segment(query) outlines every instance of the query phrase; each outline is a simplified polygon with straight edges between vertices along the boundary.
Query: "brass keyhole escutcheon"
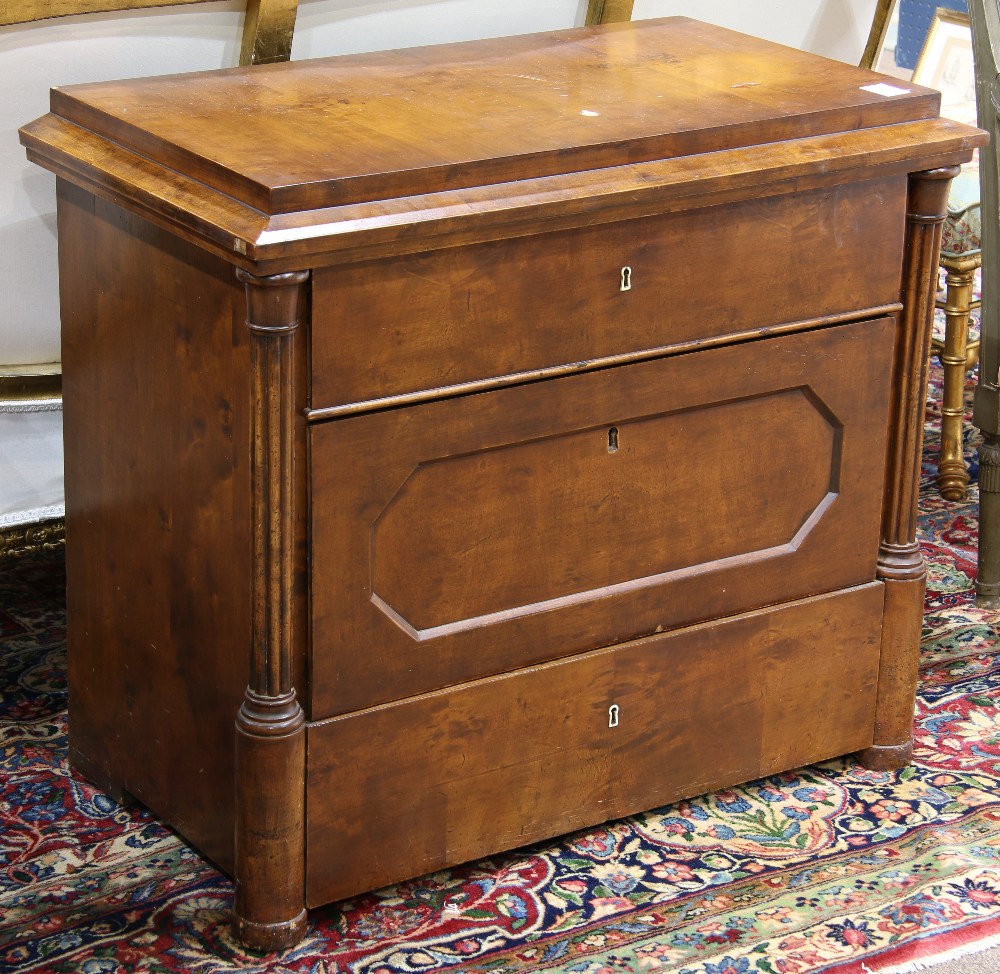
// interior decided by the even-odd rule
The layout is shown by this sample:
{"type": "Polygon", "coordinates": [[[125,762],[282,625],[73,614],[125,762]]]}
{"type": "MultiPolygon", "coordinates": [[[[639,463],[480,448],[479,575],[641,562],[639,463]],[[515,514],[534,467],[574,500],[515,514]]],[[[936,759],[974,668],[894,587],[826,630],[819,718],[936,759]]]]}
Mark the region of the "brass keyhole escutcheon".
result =
{"type": "Polygon", "coordinates": [[[619,714],[620,710],[619,705],[614,704],[609,707],[609,728],[614,728],[619,726],[619,714]]]}
{"type": "Polygon", "coordinates": [[[621,278],[620,291],[625,292],[631,290],[632,284],[632,267],[625,265],[621,270],[621,278]]]}

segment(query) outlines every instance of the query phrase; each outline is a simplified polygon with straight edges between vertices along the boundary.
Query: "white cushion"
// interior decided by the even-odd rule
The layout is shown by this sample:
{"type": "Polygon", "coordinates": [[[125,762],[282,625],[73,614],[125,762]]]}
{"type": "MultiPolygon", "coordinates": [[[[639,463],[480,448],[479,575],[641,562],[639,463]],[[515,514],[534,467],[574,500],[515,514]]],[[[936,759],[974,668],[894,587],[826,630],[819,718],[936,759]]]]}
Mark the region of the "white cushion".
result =
{"type": "Polygon", "coordinates": [[[0,403],[0,529],[64,516],[64,501],[62,416],[60,400],[47,400],[42,402],[0,403]]]}

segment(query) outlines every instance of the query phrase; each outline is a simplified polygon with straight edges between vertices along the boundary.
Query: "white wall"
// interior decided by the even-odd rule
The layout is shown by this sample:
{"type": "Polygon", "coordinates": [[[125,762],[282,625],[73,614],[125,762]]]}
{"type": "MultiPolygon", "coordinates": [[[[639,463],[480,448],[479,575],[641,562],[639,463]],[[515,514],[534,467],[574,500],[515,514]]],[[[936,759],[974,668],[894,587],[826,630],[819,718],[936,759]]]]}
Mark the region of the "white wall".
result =
{"type": "Polygon", "coordinates": [[[587,0],[374,0],[307,0],[300,3],[292,54],[293,60],[367,51],[559,29],[584,24],[587,0]]]}
{"type": "MultiPolygon", "coordinates": [[[[17,127],[47,111],[48,88],[71,83],[229,66],[237,62],[245,0],[222,0],[201,5],[74,17],[0,29],[0,233],[0,364],[28,364],[59,360],[54,177],[27,163],[17,139],[17,127]]],[[[368,50],[553,29],[582,24],[587,0],[301,0],[293,56],[297,59],[368,50]]],[[[702,0],[697,4],[675,0],[635,0],[635,18],[685,14],[842,60],[857,61],[864,44],[876,0],[702,0]]]]}
{"type": "Polygon", "coordinates": [[[119,15],[89,15],[0,28],[0,213],[0,364],[28,364],[59,360],[54,176],[27,162],[17,136],[17,127],[47,112],[49,87],[79,82],[230,66],[238,60],[240,31],[245,3],[241,0],[225,0],[196,7],[135,11],[119,15]]]}
{"type": "Polygon", "coordinates": [[[694,4],[680,0],[635,0],[633,19],[679,15],[686,15],[780,43],[851,63],[857,63],[864,49],[877,0],[699,0],[694,4]]]}

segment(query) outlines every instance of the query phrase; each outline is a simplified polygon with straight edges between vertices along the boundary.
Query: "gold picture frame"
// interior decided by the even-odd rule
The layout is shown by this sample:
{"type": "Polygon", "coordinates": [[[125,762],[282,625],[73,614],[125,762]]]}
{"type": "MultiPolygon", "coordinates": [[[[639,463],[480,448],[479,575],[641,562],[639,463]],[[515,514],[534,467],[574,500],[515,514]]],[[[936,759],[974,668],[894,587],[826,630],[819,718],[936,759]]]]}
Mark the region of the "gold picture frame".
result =
{"type": "Polygon", "coordinates": [[[977,121],[976,112],[975,79],[973,49],[969,14],[945,8],[937,8],[915,66],[912,78],[913,83],[938,90],[942,93],[941,115],[954,120],[975,125],[977,121]]]}

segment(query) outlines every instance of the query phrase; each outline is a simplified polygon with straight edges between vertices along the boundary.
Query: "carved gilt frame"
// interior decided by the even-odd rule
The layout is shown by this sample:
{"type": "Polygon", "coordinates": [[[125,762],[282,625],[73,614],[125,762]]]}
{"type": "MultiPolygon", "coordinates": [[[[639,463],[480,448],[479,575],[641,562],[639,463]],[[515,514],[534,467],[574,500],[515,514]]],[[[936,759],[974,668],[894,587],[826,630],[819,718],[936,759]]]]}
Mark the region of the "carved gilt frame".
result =
{"type": "MultiPolygon", "coordinates": [[[[284,61],[290,58],[298,0],[248,0],[242,42],[240,63],[246,65],[284,61]]],[[[60,17],[92,13],[101,13],[148,8],[185,5],[208,2],[208,0],[0,0],[0,26],[19,24],[60,17]]]]}
{"type": "MultiPolygon", "coordinates": [[[[289,60],[299,0],[247,0],[247,10],[242,39],[240,65],[250,65],[289,60]]],[[[0,27],[74,15],[204,3],[210,0],[0,0],[0,27]]],[[[591,24],[627,21],[631,19],[634,0],[589,0],[586,23],[591,24]]]]}
{"type": "MultiPolygon", "coordinates": [[[[240,65],[254,65],[290,60],[298,0],[247,0],[240,59],[240,65]]],[[[210,0],[0,0],[0,27],[77,15],[196,4],[210,0]]],[[[0,369],[0,410],[5,400],[23,407],[24,400],[39,400],[61,396],[61,378],[57,367],[41,366],[24,369],[0,369]]],[[[29,525],[0,530],[0,559],[58,546],[64,541],[65,527],[62,518],[29,525]]],[[[586,24],[594,24],[627,21],[631,18],[635,0],[588,0],[586,24]]]]}

